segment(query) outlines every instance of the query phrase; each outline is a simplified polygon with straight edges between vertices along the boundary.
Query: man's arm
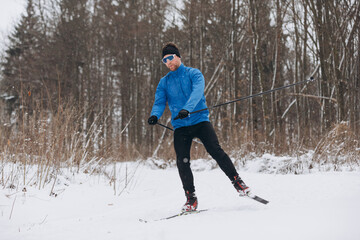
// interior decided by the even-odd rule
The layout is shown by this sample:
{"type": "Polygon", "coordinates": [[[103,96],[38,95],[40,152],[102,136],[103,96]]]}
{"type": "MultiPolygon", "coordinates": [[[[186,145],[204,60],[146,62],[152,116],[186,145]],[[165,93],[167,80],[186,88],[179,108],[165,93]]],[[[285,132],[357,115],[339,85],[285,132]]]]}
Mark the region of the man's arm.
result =
{"type": "Polygon", "coordinates": [[[159,119],[162,115],[165,109],[166,105],[166,101],[167,101],[165,89],[164,89],[162,81],[160,81],[157,87],[155,95],[155,99],[152,110],[150,115],[152,116],[156,116],[159,119]]]}
{"type": "Polygon", "coordinates": [[[192,82],[193,89],[190,95],[190,97],[186,103],[183,108],[184,109],[190,112],[192,112],[199,102],[203,96],[204,93],[205,83],[204,77],[200,70],[196,69],[192,69],[190,75],[192,82]]]}

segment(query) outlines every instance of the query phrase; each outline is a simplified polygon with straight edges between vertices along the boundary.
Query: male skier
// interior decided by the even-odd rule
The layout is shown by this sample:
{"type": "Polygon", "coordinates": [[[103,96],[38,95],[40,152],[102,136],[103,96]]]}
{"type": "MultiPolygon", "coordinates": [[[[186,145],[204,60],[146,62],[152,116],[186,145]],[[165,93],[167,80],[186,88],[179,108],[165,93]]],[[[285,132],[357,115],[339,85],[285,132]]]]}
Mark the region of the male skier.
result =
{"type": "Polygon", "coordinates": [[[204,93],[205,81],[202,73],[197,69],[185,66],[181,61],[180,51],[175,43],[167,43],[162,50],[162,61],[170,71],[167,75],[161,78],[156,90],[154,104],[148,122],[151,125],[155,125],[164,112],[167,102],[172,115],[172,124],[174,128],[174,146],[176,154],[177,166],[187,200],[182,209],[183,212],[194,211],[197,209],[198,201],[196,196],[192,172],[190,166],[190,151],[192,140],[196,137],[200,139],[207,151],[216,161],[224,173],[225,173],[241,196],[249,195],[250,189],[242,180],[239,176],[230,158],[219,145],[218,139],[213,127],[209,120],[209,111],[205,110],[197,113],[190,116],[189,112],[207,108],[204,93]]]}

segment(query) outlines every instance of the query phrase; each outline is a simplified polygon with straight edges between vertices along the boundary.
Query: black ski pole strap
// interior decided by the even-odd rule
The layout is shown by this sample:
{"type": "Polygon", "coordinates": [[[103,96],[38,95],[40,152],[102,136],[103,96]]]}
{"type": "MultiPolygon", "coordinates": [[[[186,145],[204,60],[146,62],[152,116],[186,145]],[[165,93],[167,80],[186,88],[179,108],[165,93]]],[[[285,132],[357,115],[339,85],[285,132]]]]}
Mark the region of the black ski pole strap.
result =
{"type": "MultiPolygon", "coordinates": [[[[252,95],[244,97],[227,102],[216,105],[206,108],[191,112],[189,113],[192,114],[197,113],[203,111],[212,109],[218,107],[233,103],[244,100],[267,94],[270,93],[280,90],[298,85],[303,84],[310,81],[314,81],[314,79],[315,78],[311,77],[309,79],[295,83],[277,88],[269,90],[252,95]]],[[[179,117],[175,117],[174,120],[180,119],[179,118],[179,117]]]]}

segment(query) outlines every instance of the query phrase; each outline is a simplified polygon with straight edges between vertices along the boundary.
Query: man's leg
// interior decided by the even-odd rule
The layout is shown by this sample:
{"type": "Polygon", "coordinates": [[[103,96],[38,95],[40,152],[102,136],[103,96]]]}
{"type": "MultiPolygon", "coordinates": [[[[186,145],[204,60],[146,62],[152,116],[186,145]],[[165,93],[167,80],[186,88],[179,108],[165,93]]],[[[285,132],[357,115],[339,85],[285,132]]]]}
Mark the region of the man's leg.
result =
{"type": "Polygon", "coordinates": [[[218,139],[214,129],[211,123],[209,122],[204,122],[198,125],[197,124],[196,134],[195,136],[199,138],[201,140],[205,147],[208,153],[215,159],[219,166],[222,170],[228,177],[233,182],[238,175],[238,174],[231,160],[221,147],[218,141],[218,139]]]}
{"type": "Polygon", "coordinates": [[[231,181],[236,190],[240,193],[240,197],[246,195],[250,192],[250,188],[245,184],[239,176],[236,170],[234,165],[229,157],[223,150],[220,146],[214,129],[210,122],[205,122],[198,125],[195,136],[200,138],[204,145],[207,151],[217,162],[219,166],[228,177],[231,181]]]}
{"type": "Polygon", "coordinates": [[[195,192],[195,190],[193,176],[190,166],[190,150],[193,137],[190,134],[189,127],[183,127],[185,128],[180,128],[175,130],[174,135],[174,146],[176,154],[177,160],[177,166],[179,173],[185,192],[191,193],[195,192]]]}

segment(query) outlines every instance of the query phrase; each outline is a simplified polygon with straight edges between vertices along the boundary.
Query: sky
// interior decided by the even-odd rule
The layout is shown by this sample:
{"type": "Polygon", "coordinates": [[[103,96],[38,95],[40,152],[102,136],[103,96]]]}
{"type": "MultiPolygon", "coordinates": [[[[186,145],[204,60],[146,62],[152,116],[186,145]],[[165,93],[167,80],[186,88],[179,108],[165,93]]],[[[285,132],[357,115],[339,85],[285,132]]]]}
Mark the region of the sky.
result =
{"type": "MultiPolygon", "coordinates": [[[[15,25],[19,22],[22,13],[25,13],[26,4],[27,0],[0,0],[0,52],[5,48],[6,44],[8,41],[8,37],[9,33],[13,30],[15,25]]],[[[182,0],[172,0],[170,1],[173,5],[179,7],[177,8],[182,8],[183,6],[182,0]]],[[[170,11],[173,11],[177,16],[177,13],[175,9],[170,9],[170,11]]]]}
{"type": "Polygon", "coordinates": [[[0,49],[1,51],[4,47],[7,40],[7,37],[13,28],[20,19],[21,15],[21,14],[25,12],[26,2],[26,0],[0,0],[0,49]]]}

